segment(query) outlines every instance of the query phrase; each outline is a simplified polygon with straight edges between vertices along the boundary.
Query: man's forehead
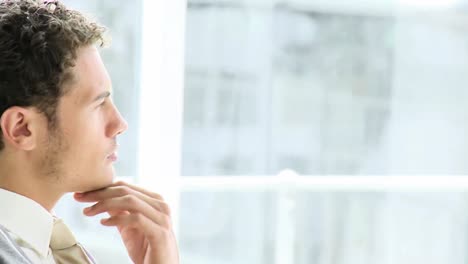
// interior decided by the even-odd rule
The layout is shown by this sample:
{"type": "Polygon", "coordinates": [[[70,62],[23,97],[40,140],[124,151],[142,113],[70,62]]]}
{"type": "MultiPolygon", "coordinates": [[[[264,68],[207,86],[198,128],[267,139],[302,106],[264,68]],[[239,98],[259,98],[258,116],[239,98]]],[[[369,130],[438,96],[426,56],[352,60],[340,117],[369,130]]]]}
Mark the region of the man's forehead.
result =
{"type": "Polygon", "coordinates": [[[93,101],[95,97],[104,92],[111,92],[111,81],[98,52],[95,47],[87,47],[79,50],[77,54],[77,59],[74,67],[71,68],[71,72],[74,80],[70,83],[71,89],[70,93],[77,103],[84,103],[93,101]]]}

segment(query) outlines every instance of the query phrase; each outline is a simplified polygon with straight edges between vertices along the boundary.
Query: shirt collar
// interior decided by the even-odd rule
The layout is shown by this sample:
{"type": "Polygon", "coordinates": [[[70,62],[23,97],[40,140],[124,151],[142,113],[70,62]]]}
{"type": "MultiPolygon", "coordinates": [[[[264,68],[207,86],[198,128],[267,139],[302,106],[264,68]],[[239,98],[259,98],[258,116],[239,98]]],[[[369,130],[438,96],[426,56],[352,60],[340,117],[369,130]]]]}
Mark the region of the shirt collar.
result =
{"type": "Polygon", "coordinates": [[[0,188],[0,208],[8,209],[8,213],[4,213],[0,214],[0,225],[1,225],[27,243],[31,248],[44,257],[46,257],[49,249],[49,244],[53,226],[53,215],[50,213],[38,203],[31,199],[13,192],[0,188]]]}

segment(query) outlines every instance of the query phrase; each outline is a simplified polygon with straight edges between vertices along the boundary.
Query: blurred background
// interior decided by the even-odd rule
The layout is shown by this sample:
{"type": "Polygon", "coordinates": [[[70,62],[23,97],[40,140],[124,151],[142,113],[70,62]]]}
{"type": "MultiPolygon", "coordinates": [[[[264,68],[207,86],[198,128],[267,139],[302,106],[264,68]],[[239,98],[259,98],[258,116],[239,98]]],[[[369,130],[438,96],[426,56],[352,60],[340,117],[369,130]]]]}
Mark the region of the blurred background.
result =
{"type": "MultiPolygon", "coordinates": [[[[129,129],[120,139],[120,161],[115,165],[118,177],[162,193],[171,205],[183,264],[361,264],[468,263],[468,176],[468,127],[468,0],[189,0],[183,1],[63,0],[67,5],[86,13],[108,27],[112,40],[111,46],[102,50],[102,56],[113,80],[114,100],[129,124],[129,129]]],[[[67,197],[55,209],[71,226],[100,263],[130,263],[116,230],[99,227],[99,218],[85,219],[80,212],[83,207],[67,197]]]]}

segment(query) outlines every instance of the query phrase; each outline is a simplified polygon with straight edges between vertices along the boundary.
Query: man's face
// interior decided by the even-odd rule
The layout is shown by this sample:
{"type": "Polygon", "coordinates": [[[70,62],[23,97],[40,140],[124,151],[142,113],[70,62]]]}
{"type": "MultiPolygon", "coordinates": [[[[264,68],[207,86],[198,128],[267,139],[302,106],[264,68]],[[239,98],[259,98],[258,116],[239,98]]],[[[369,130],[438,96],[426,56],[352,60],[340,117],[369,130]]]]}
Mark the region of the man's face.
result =
{"type": "Polygon", "coordinates": [[[113,163],[116,159],[116,137],[127,129],[127,125],[116,108],[110,96],[111,90],[111,84],[110,79],[97,50],[93,45],[79,50],[75,66],[71,69],[75,78],[69,85],[69,92],[60,99],[57,109],[57,122],[56,129],[49,130],[45,141],[43,158],[40,165],[44,173],[57,179],[67,192],[84,191],[102,188],[113,182],[113,163]]]}

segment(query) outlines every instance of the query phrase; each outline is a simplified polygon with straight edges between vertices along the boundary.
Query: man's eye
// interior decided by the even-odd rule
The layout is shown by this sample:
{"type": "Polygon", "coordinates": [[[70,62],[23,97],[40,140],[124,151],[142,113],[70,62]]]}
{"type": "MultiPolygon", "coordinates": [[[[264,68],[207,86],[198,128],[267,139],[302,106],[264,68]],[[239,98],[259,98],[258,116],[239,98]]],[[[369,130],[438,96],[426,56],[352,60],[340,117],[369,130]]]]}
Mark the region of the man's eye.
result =
{"type": "Polygon", "coordinates": [[[99,107],[101,107],[105,105],[107,100],[102,101],[99,105],[99,107]]]}

